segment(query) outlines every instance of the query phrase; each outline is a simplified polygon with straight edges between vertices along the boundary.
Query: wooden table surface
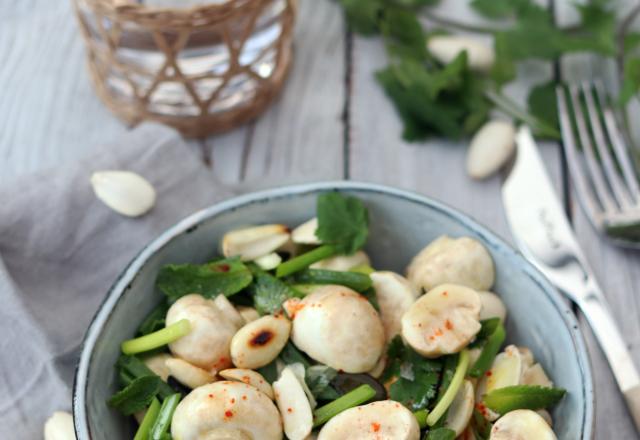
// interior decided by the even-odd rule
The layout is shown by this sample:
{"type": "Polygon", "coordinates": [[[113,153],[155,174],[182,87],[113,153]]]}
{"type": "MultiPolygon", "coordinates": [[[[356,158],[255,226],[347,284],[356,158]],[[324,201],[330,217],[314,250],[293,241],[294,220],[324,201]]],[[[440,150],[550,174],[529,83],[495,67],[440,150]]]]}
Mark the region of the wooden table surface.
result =
{"type": "MultiPolygon", "coordinates": [[[[332,0],[301,0],[296,32],[295,63],[284,92],[273,106],[256,121],[229,133],[191,144],[222,184],[274,182],[278,183],[336,179],[350,179],[375,182],[408,189],[439,199],[469,214],[510,241],[500,198],[501,175],[480,183],[471,181],[464,172],[465,146],[439,140],[416,144],[405,143],[400,138],[401,123],[371,75],[386,63],[386,57],[380,41],[353,36],[347,32],[339,7],[332,0]]],[[[56,166],[89,154],[107,140],[130,129],[110,114],[94,95],[84,64],[84,52],[69,0],[0,0],[0,184],[40,169],[56,166]]],[[[640,366],[640,254],[612,247],[597,235],[575,203],[562,166],[561,153],[557,145],[547,143],[542,145],[544,156],[561,194],[565,194],[576,232],[603,287],[636,361],[640,366]]],[[[637,437],[604,358],[583,318],[579,316],[591,356],[597,391],[596,438],[632,439],[637,437]]],[[[552,72],[550,64],[531,62],[521,68],[521,79],[507,89],[509,93],[521,100],[528,85],[546,80],[552,72]]],[[[437,10],[437,14],[471,22],[477,20],[461,0],[446,0],[437,10]]],[[[561,20],[571,20],[565,4],[556,8],[561,20]]]]}

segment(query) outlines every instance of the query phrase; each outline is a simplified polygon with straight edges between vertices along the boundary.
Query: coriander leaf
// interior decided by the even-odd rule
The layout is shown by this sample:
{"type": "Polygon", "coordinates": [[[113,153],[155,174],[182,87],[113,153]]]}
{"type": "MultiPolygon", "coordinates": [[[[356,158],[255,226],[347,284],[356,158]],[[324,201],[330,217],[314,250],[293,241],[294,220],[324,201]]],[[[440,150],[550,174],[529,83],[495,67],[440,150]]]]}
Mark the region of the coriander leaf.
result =
{"type": "Polygon", "coordinates": [[[305,369],[311,366],[310,360],[289,341],[284,347],[279,356],[283,363],[287,365],[297,363],[301,363],[305,369]]]}
{"type": "Polygon", "coordinates": [[[529,409],[534,410],[546,408],[559,402],[566,393],[565,389],[537,386],[517,385],[497,389],[485,395],[483,399],[485,405],[497,413],[502,414],[518,409],[529,409]]]}
{"type": "Polygon", "coordinates": [[[283,304],[287,299],[300,296],[297,292],[288,285],[279,279],[263,271],[254,271],[254,282],[249,287],[249,291],[253,298],[255,308],[261,315],[277,313],[281,309],[283,304]]]}
{"type": "Polygon", "coordinates": [[[340,397],[340,393],[337,392],[331,384],[331,382],[336,376],[338,372],[334,369],[325,365],[315,365],[307,368],[305,377],[307,384],[315,398],[319,400],[333,400],[340,397]]]}
{"type": "Polygon", "coordinates": [[[436,396],[438,384],[443,367],[441,361],[424,358],[403,343],[400,337],[396,336],[389,345],[387,353],[388,362],[381,379],[384,384],[390,380],[395,380],[390,387],[389,392],[390,398],[403,404],[413,411],[426,408],[431,404],[436,396]]]}
{"type": "Polygon", "coordinates": [[[400,52],[404,55],[419,60],[424,60],[427,54],[425,40],[426,37],[422,27],[414,12],[399,8],[386,8],[383,13],[383,17],[380,23],[380,29],[389,42],[393,42],[394,52],[400,52]]]}
{"type": "Polygon", "coordinates": [[[200,265],[193,264],[169,265],[162,267],[156,281],[156,285],[172,302],[185,295],[193,293],[197,293],[207,298],[212,298],[220,294],[230,296],[240,291],[251,283],[252,275],[248,268],[237,258],[230,258],[200,265]]]}
{"type": "MultiPolygon", "coordinates": [[[[127,379],[122,382],[124,386],[131,384],[134,380],[145,376],[158,377],[154,372],[150,370],[142,360],[136,356],[121,355],[116,363],[118,370],[120,379],[127,379]]],[[[174,393],[174,391],[168,384],[163,381],[160,382],[158,397],[163,399],[174,393]]]]}
{"type": "Polygon", "coordinates": [[[538,119],[543,121],[555,129],[559,131],[559,123],[557,105],[556,93],[555,89],[558,83],[552,82],[541,84],[536,86],[529,91],[528,102],[529,113],[538,119]]]}
{"type": "Polygon", "coordinates": [[[122,390],[119,391],[108,399],[108,404],[116,409],[125,415],[130,415],[147,407],[158,393],[160,388],[161,380],[158,376],[143,376],[136,379],[122,390]]]}
{"type": "Polygon", "coordinates": [[[395,4],[406,7],[413,8],[425,6],[433,6],[439,3],[441,0],[390,0],[395,4]]]}
{"type": "Polygon", "coordinates": [[[478,13],[488,18],[497,19],[505,18],[514,13],[515,7],[515,2],[512,0],[473,0],[471,3],[472,8],[478,13]]]}
{"type": "Polygon", "coordinates": [[[318,195],[317,204],[318,227],[315,234],[323,243],[333,245],[339,254],[353,254],[365,245],[368,234],[368,210],[361,201],[355,197],[343,195],[337,192],[331,192],[318,195]]]}
{"type": "Polygon", "coordinates": [[[322,285],[331,284],[346,286],[358,292],[364,292],[372,287],[372,280],[370,276],[362,273],[352,272],[337,271],[325,269],[306,269],[294,275],[293,279],[296,284],[318,284],[322,285]]]}
{"type": "Polygon", "coordinates": [[[607,8],[602,2],[596,1],[592,1],[585,4],[575,4],[581,18],[580,24],[573,35],[579,37],[575,43],[578,49],[589,50],[603,54],[613,56],[616,52],[616,20],[615,13],[607,8]]]}
{"type": "Polygon", "coordinates": [[[384,7],[384,2],[381,0],[340,0],[345,12],[346,19],[349,25],[358,33],[366,35],[371,35],[379,32],[379,20],[384,7]]]}
{"type": "Polygon", "coordinates": [[[621,89],[619,99],[621,105],[626,105],[640,90],[640,58],[632,58],[625,60],[624,69],[624,80],[621,89]]]}
{"type": "Polygon", "coordinates": [[[455,440],[456,436],[455,431],[447,428],[438,428],[429,431],[425,439],[426,440],[455,440]]]}
{"type": "Polygon", "coordinates": [[[632,52],[640,46],[640,32],[630,32],[626,34],[625,33],[623,46],[625,55],[632,52]]]}

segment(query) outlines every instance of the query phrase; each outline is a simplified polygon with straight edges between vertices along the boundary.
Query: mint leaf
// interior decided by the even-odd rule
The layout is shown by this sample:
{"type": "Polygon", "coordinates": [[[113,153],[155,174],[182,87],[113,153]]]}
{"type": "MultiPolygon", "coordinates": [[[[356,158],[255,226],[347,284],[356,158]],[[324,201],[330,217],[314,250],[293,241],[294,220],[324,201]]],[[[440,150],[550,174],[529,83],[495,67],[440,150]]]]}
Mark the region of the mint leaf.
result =
{"type": "Polygon", "coordinates": [[[622,105],[626,105],[640,90],[640,58],[631,58],[625,61],[624,70],[624,79],[620,93],[619,100],[622,105]]]}
{"type": "Polygon", "coordinates": [[[330,192],[318,195],[317,204],[318,227],[316,233],[322,243],[333,245],[339,254],[353,254],[365,245],[368,235],[368,212],[362,201],[354,197],[343,195],[337,192],[330,192]]]}
{"type": "Polygon", "coordinates": [[[557,85],[557,83],[554,81],[542,84],[536,86],[530,90],[528,98],[528,108],[530,114],[557,130],[559,130],[559,122],[556,93],[555,89],[557,85]]]}
{"type": "Polygon", "coordinates": [[[354,31],[366,35],[371,35],[379,32],[379,22],[385,3],[381,0],[339,0],[344,9],[347,22],[354,31]]]}
{"type": "Polygon", "coordinates": [[[559,402],[566,393],[565,389],[536,386],[518,385],[497,389],[485,395],[483,399],[485,405],[497,413],[502,414],[518,409],[529,409],[534,410],[546,408],[559,402]]]}
{"type": "Polygon", "coordinates": [[[390,385],[389,393],[390,398],[403,404],[413,411],[429,407],[436,397],[438,385],[443,366],[441,361],[424,358],[403,343],[401,337],[397,336],[390,343],[387,352],[388,362],[380,381],[384,383],[392,379],[398,379],[390,385]]]}
{"type": "Polygon", "coordinates": [[[151,402],[154,397],[158,394],[162,380],[157,376],[144,376],[137,378],[122,390],[113,395],[108,401],[108,404],[116,409],[125,415],[130,415],[147,407],[151,402]]]}
{"type": "Polygon", "coordinates": [[[237,258],[230,258],[200,265],[191,264],[169,265],[162,267],[156,281],[156,286],[173,302],[184,295],[197,293],[207,298],[212,298],[220,294],[230,296],[240,291],[250,284],[252,280],[251,271],[237,258]]]}
{"type": "Polygon", "coordinates": [[[426,440],[455,440],[456,436],[455,431],[447,428],[438,428],[429,431],[425,439],[426,440]]]}
{"type": "Polygon", "coordinates": [[[471,3],[472,8],[479,14],[491,19],[498,19],[505,18],[511,15],[514,11],[515,2],[512,0],[473,0],[471,3]]]}
{"type": "Polygon", "coordinates": [[[400,52],[405,56],[418,60],[424,60],[426,56],[425,34],[421,25],[415,13],[401,8],[386,8],[383,13],[383,17],[380,23],[380,28],[383,34],[394,47],[394,52],[400,52]]]}
{"type": "Polygon", "coordinates": [[[253,298],[254,306],[258,312],[262,315],[275,313],[281,310],[283,303],[290,298],[300,296],[296,291],[279,279],[263,271],[256,271],[254,274],[254,283],[249,287],[249,291],[253,298]]]}

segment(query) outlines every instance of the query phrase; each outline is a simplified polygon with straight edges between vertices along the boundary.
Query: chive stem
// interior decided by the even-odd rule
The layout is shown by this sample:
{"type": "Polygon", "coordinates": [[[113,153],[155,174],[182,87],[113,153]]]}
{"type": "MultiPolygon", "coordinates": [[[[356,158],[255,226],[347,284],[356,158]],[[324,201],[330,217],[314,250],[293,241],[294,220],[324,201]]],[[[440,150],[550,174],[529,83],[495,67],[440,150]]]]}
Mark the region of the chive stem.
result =
{"type": "Polygon", "coordinates": [[[427,427],[427,418],[429,413],[427,409],[422,409],[414,412],[413,413],[420,428],[421,429],[423,429],[427,427]]]}
{"type": "Polygon", "coordinates": [[[323,424],[338,414],[348,409],[359,405],[366,402],[374,397],[376,392],[370,385],[364,384],[360,386],[327,404],[319,408],[314,411],[314,428],[323,424]]]}
{"type": "Polygon", "coordinates": [[[160,403],[158,399],[154,398],[151,404],[148,408],[142,421],[138,428],[134,437],[134,440],[148,440],[150,431],[156,420],[160,410],[160,403]]]}
{"type": "Polygon", "coordinates": [[[369,275],[376,271],[370,265],[366,264],[361,264],[363,265],[358,265],[349,269],[350,272],[354,272],[369,275]]]}
{"type": "Polygon", "coordinates": [[[144,352],[158,348],[174,341],[184,336],[190,332],[191,328],[190,322],[186,319],[182,319],[174,324],[152,333],[136,338],[125,341],[121,344],[122,353],[129,355],[144,352]]]}
{"type": "Polygon", "coordinates": [[[463,350],[459,356],[456,370],[449,386],[442,397],[437,403],[433,410],[428,415],[426,421],[429,426],[434,426],[447,410],[453,401],[462,384],[468,368],[470,360],[468,350],[463,350]]]}
{"type": "Polygon", "coordinates": [[[170,425],[173,414],[181,398],[181,394],[177,393],[170,396],[164,400],[150,432],[150,440],[162,440],[170,425]]]}
{"type": "Polygon", "coordinates": [[[276,277],[280,278],[286,276],[287,276],[304,269],[314,263],[321,260],[335,255],[336,249],[330,245],[323,245],[308,252],[304,253],[285,262],[280,264],[276,269],[276,277]]]}

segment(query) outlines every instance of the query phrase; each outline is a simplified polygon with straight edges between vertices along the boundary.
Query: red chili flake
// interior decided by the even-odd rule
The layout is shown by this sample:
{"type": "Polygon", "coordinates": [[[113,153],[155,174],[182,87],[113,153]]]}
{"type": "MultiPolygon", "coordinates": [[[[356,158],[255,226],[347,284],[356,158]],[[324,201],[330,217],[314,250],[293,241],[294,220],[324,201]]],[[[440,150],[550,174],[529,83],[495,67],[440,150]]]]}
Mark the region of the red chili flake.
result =
{"type": "Polygon", "coordinates": [[[226,410],[225,412],[225,416],[226,418],[230,418],[233,417],[233,412],[230,410],[226,410]]]}
{"type": "Polygon", "coordinates": [[[287,410],[288,413],[292,413],[293,411],[294,410],[290,407],[288,407],[287,410]]]}
{"type": "Polygon", "coordinates": [[[273,332],[269,330],[262,330],[249,341],[249,346],[264,346],[268,344],[272,340],[274,336],[273,332]]]}
{"type": "Polygon", "coordinates": [[[442,329],[438,328],[435,331],[435,335],[438,336],[442,336],[443,334],[443,333],[442,329]]]}
{"type": "Polygon", "coordinates": [[[234,404],[235,402],[235,398],[231,398],[230,400],[231,404],[234,404]]]}
{"type": "Polygon", "coordinates": [[[448,330],[452,330],[454,327],[450,320],[447,319],[445,322],[445,326],[448,330]]]}
{"type": "Polygon", "coordinates": [[[230,270],[230,265],[226,264],[221,264],[217,265],[213,265],[213,270],[219,272],[229,272],[230,270]]]}
{"type": "Polygon", "coordinates": [[[375,422],[371,424],[372,430],[373,432],[377,432],[379,431],[381,426],[380,423],[375,423],[375,422]]]}
{"type": "Polygon", "coordinates": [[[445,292],[442,292],[443,297],[444,296],[448,296],[448,292],[447,291],[443,291],[445,292]]]}
{"type": "Polygon", "coordinates": [[[429,338],[429,340],[433,341],[435,340],[435,336],[434,335],[430,335],[429,338]]]}
{"type": "Polygon", "coordinates": [[[212,394],[208,394],[209,399],[210,398],[213,398],[215,396],[212,394]]]}
{"type": "Polygon", "coordinates": [[[245,376],[242,377],[242,381],[246,384],[249,384],[250,382],[250,377],[245,375],[245,376]]]}
{"type": "Polygon", "coordinates": [[[484,374],[488,377],[492,376],[492,371],[490,370],[488,371],[484,374]]]}
{"type": "Polygon", "coordinates": [[[242,398],[242,400],[247,400],[247,396],[245,395],[243,395],[242,398]]]}

